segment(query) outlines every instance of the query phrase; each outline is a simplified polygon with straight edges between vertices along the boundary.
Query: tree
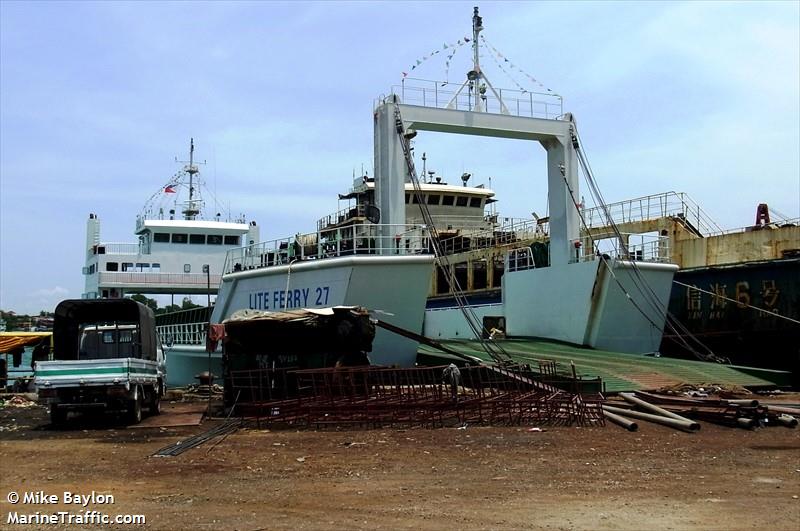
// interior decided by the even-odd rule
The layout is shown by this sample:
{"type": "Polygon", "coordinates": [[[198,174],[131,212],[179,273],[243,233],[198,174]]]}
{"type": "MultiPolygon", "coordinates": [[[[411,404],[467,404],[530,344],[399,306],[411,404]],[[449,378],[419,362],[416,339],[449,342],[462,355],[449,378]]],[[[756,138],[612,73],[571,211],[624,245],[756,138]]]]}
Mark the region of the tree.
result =
{"type": "Polygon", "coordinates": [[[148,298],[141,294],[135,294],[130,296],[130,299],[145,305],[152,309],[154,312],[158,310],[158,305],[156,300],[148,298]]]}
{"type": "Polygon", "coordinates": [[[181,309],[185,310],[190,309],[203,307],[201,305],[193,303],[191,299],[188,297],[184,297],[181,309]]]}

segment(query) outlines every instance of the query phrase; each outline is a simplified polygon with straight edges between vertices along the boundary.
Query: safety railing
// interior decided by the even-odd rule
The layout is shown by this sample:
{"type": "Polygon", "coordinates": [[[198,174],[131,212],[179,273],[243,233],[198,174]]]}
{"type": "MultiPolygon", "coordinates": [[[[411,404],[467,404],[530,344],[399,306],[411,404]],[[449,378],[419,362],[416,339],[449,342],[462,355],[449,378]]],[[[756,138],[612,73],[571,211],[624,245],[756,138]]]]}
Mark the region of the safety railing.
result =
{"type": "MultiPolygon", "coordinates": [[[[628,241],[627,245],[622,245],[617,238],[610,238],[594,242],[594,248],[587,251],[578,248],[575,261],[592,261],[600,258],[648,262],[667,263],[671,262],[671,256],[668,237],[643,234],[622,234],[628,241]]],[[[505,255],[505,271],[510,272],[525,270],[545,266],[535,262],[533,251],[529,246],[511,248],[505,255]]]]}
{"type": "Polygon", "coordinates": [[[505,258],[505,271],[511,272],[536,268],[536,266],[532,251],[530,247],[513,248],[507,252],[505,258]]]}
{"type": "Polygon", "coordinates": [[[401,225],[373,224],[367,222],[348,225],[320,232],[296,235],[291,237],[263,242],[228,251],[223,274],[288,264],[298,261],[315,260],[352,255],[401,255],[428,254],[430,250],[428,231],[421,225],[401,225]]]}
{"type": "Polygon", "coordinates": [[[95,255],[100,254],[131,255],[141,254],[139,243],[122,243],[110,242],[108,243],[99,243],[91,248],[90,253],[95,255]]]}
{"type": "Polygon", "coordinates": [[[163,345],[170,348],[176,345],[204,345],[206,341],[206,337],[208,322],[199,322],[197,323],[190,323],[167,325],[157,326],[156,328],[163,345]]]}
{"type": "Polygon", "coordinates": [[[627,241],[624,245],[618,238],[608,238],[594,242],[594,248],[584,253],[581,259],[585,261],[593,260],[601,256],[616,259],[651,262],[666,263],[671,262],[670,238],[666,236],[660,236],[649,234],[634,234],[622,233],[622,238],[627,241]]]}
{"type": "Polygon", "coordinates": [[[317,230],[318,232],[356,218],[364,217],[366,214],[366,208],[361,203],[353,206],[345,208],[321,218],[317,222],[317,230]]]}
{"type": "Polygon", "coordinates": [[[597,228],[609,226],[608,216],[617,224],[637,222],[668,217],[676,217],[682,219],[687,226],[703,236],[722,231],[721,227],[708,216],[687,194],[671,191],[608,204],[605,209],[597,207],[583,210],[583,217],[588,228],[597,228]]]}
{"type": "Polygon", "coordinates": [[[209,285],[215,289],[218,285],[221,279],[221,274],[215,274],[207,275],[203,273],[191,274],[158,273],[104,272],[99,272],[99,284],[103,286],[115,285],[160,286],[180,286],[203,287],[209,285]]]}
{"type": "MultiPolygon", "coordinates": [[[[392,92],[400,97],[402,103],[429,107],[472,111],[477,110],[490,113],[549,119],[556,119],[563,115],[563,100],[561,96],[550,93],[543,93],[512,89],[495,89],[496,93],[485,84],[471,82],[462,89],[462,83],[452,83],[445,81],[436,81],[405,77],[400,85],[392,85],[392,92]]],[[[378,101],[376,106],[382,102],[378,101]]]]}

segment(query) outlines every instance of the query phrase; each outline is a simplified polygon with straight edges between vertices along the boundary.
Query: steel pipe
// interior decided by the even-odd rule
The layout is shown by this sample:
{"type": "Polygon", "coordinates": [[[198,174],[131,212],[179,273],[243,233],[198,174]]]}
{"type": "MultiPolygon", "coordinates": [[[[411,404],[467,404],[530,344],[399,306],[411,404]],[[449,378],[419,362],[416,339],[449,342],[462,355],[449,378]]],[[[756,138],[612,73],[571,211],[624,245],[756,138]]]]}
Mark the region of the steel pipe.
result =
{"type": "Polygon", "coordinates": [[[603,410],[603,413],[606,418],[612,422],[624,428],[629,431],[634,432],[638,430],[638,424],[635,422],[622,416],[603,410]]]}
{"type": "Polygon", "coordinates": [[[800,415],[800,409],[788,407],[773,405],[766,405],[766,406],[770,412],[783,413],[791,415],[800,415]]]}
{"type": "Polygon", "coordinates": [[[740,406],[753,407],[758,407],[759,405],[758,400],[752,399],[729,399],[724,401],[728,403],[728,404],[740,406]]]}
{"type": "Polygon", "coordinates": [[[631,410],[627,410],[611,406],[603,405],[603,409],[616,414],[647,421],[657,423],[678,429],[689,431],[696,431],[700,429],[699,423],[687,420],[683,421],[668,417],[631,410]]]}
{"type": "Polygon", "coordinates": [[[784,414],[780,414],[782,415],[777,416],[777,421],[784,426],[792,428],[797,427],[798,423],[798,419],[790,415],[784,414]]]}
{"type": "Polygon", "coordinates": [[[684,422],[691,423],[691,420],[640,399],[630,393],[618,393],[622,398],[628,402],[647,410],[656,415],[667,417],[684,422]]]}
{"type": "Polygon", "coordinates": [[[736,421],[738,426],[745,429],[752,429],[757,428],[759,424],[757,419],[747,418],[737,418],[736,421]]]}

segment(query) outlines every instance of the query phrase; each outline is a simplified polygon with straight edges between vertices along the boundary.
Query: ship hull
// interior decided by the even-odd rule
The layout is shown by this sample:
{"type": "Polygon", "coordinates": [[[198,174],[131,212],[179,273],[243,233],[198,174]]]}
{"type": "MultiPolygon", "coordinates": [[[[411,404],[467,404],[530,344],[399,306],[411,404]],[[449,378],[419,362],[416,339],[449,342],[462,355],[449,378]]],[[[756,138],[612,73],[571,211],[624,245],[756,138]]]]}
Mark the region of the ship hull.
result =
{"type": "MultiPolygon", "coordinates": [[[[670,297],[670,312],[696,337],[716,355],[727,358],[734,364],[791,371],[800,377],[800,324],[778,317],[780,315],[800,322],[800,257],[683,270],[676,275],[676,282],[670,297]],[[682,284],[699,287],[710,294],[694,290],[682,284]],[[733,300],[726,300],[711,294],[715,293],[733,300]],[[746,304],[765,310],[761,311],[749,308],[746,304]]],[[[692,353],[680,344],[674,336],[666,335],[661,347],[663,354],[679,357],[693,357],[692,353]]]]}
{"type": "MultiPolygon", "coordinates": [[[[251,310],[274,311],[288,309],[339,306],[361,306],[375,312],[380,319],[396,326],[416,332],[421,332],[426,299],[433,265],[433,257],[428,255],[383,256],[352,256],[296,262],[290,265],[276,266],[233,273],[223,276],[218,297],[211,318],[211,323],[220,323],[239,310],[251,310]]],[[[379,328],[373,343],[373,350],[369,355],[371,363],[378,365],[409,367],[414,365],[418,343],[414,341],[379,328]]],[[[208,367],[208,356],[197,353],[201,346],[174,344],[167,358],[170,381],[174,387],[196,382],[194,377],[198,370],[206,371],[208,367]]],[[[221,369],[220,351],[212,354],[212,373],[221,369]]]]}
{"type": "MultiPolygon", "coordinates": [[[[483,323],[496,322],[501,318],[505,321],[505,331],[508,336],[546,338],[600,349],[633,353],[649,353],[657,351],[661,341],[671,284],[677,265],[638,262],[598,260],[564,265],[505,272],[502,281],[501,299],[492,301],[488,300],[472,309],[483,323]],[[639,278],[643,279],[653,292],[646,297],[637,286],[639,278]]],[[[442,307],[441,301],[432,301],[426,312],[425,332],[429,337],[447,339],[472,337],[472,332],[458,307],[442,307]]]]}

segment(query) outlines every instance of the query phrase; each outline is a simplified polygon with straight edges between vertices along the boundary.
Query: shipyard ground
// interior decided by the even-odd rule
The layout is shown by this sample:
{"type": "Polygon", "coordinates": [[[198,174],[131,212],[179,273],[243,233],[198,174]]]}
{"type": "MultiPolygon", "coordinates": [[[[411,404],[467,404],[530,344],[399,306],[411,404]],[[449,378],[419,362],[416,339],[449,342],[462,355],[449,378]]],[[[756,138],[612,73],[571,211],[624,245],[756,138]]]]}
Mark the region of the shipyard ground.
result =
{"type": "MultiPolygon", "coordinates": [[[[632,529],[797,530],[800,526],[800,430],[773,428],[748,431],[703,424],[701,432],[685,433],[646,423],[634,434],[612,425],[601,428],[547,427],[541,433],[525,427],[488,428],[482,427],[360,431],[291,431],[248,429],[232,434],[216,446],[207,444],[172,458],[149,458],[157,449],[209,428],[213,422],[191,427],[127,429],[93,421],[68,430],[51,430],[44,408],[0,408],[0,491],[0,529],[40,527],[7,524],[8,512],[51,512],[65,506],[13,505],[6,500],[8,492],[103,493],[114,495],[114,504],[87,506],[109,514],[145,514],[148,524],[124,528],[173,529],[632,529]]],[[[75,525],[40,528],[79,528],[75,525]]]]}

